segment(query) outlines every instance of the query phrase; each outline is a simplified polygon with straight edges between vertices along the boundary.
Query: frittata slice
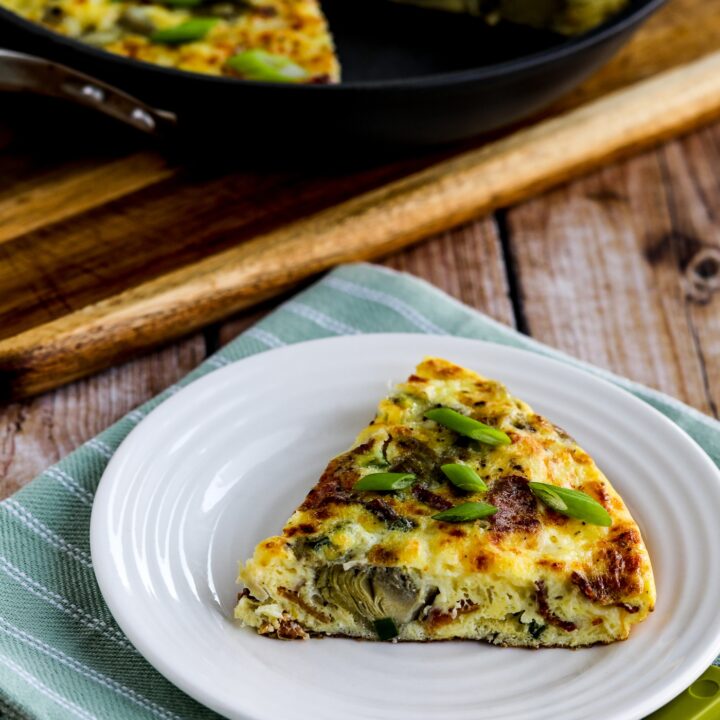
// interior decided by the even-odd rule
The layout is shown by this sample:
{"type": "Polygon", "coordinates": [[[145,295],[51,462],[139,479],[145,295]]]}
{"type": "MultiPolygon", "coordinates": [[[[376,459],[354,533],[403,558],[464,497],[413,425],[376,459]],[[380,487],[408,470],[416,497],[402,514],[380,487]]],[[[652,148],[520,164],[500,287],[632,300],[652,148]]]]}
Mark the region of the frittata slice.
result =
{"type": "Polygon", "coordinates": [[[566,35],[574,35],[586,32],[602,23],[627,6],[630,0],[396,0],[402,2],[429,8],[454,12],[462,12],[482,16],[492,23],[502,20],[557,32],[566,35]]]}
{"type": "Polygon", "coordinates": [[[321,635],[408,641],[475,639],[499,645],[579,647],[627,638],[633,625],[645,619],[655,604],[655,588],[650,560],[638,527],[622,500],[593,461],[570,436],[508,393],[504,386],[439,358],[428,358],[380,404],[374,419],[360,434],[352,448],[331,461],[323,475],[279,535],[260,542],[252,558],[240,568],[239,581],[245,585],[235,609],[235,617],[261,634],[285,639],[321,635]]]}
{"type": "Polygon", "coordinates": [[[31,21],[39,23],[59,33],[117,54],[163,66],[212,75],[224,75],[250,80],[312,83],[335,82],[339,80],[340,70],[331,35],[318,0],[0,0],[0,5],[31,21]]]}

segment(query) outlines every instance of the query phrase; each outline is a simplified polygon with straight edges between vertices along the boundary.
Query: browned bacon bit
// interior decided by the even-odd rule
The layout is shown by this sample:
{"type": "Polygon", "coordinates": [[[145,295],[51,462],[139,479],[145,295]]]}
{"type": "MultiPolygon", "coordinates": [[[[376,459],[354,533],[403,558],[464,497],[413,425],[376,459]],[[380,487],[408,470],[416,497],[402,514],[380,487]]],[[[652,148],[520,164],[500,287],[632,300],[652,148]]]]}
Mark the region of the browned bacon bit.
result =
{"type": "Polygon", "coordinates": [[[289,617],[284,616],[278,621],[277,635],[278,639],[295,640],[299,639],[304,640],[309,638],[309,634],[305,630],[299,623],[289,617]]]}
{"type": "Polygon", "coordinates": [[[284,587],[278,587],[278,594],[297,605],[308,614],[323,623],[329,623],[331,619],[326,615],[320,611],[314,608],[310,605],[296,592],[284,587]]]}
{"type": "Polygon", "coordinates": [[[257,602],[256,598],[252,596],[248,588],[244,588],[242,591],[237,594],[237,602],[240,602],[240,600],[246,597],[251,600],[257,602]]]}
{"type": "Polygon", "coordinates": [[[456,620],[459,616],[473,612],[479,606],[468,599],[463,599],[453,608],[449,611],[440,611],[436,609],[431,610],[425,622],[434,630],[435,629],[446,625],[456,620]]]}
{"type": "Polygon", "coordinates": [[[417,484],[412,487],[412,493],[416,499],[432,508],[439,510],[446,510],[453,506],[453,503],[447,499],[431,491],[425,486],[421,484],[417,484]]]}
{"type": "Polygon", "coordinates": [[[577,629],[574,623],[558,617],[550,608],[548,603],[547,590],[543,580],[538,580],[535,582],[536,596],[536,600],[539,614],[550,624],[568,632],[573,631],[577,629]]]}
{"type": "Polygon", "coordinates": [[[617,603],[615,607],[620,607],[630,614],[634,614],[640,611],[640,607],[638,606],[631,605],[627,603],[617,603]]]}
{"type": "Polygon", "coordinates": [[[404,530],[411,530],[416,524],[410,519],[400,515],[385,501],[378,497],[363,504],[366,509],[393,529],[404,530]]]}
{"type": "Polygon", "coordinates": [[[436,453],[426,444],[420,441],[415,438],[398,435],[393,440],[396,453],[400,456],[400,459],[393,464],[390,469],[391,472],[405,472],[412,473],[420,477],[429,475],[432,471],[437,461],[436,453]]]}
{"type": "Polygon", "coordinates": [[[489,519],[494,531],[498,533],[506,533],[515,531],[530,532],[536,532],[540,527],[540,523],[537,517],[537,503],[534,496],[528,486],[528,480],[522,476],[512,475],[497,479],[486,496],[486,501],[499,509],[489,519]]]}

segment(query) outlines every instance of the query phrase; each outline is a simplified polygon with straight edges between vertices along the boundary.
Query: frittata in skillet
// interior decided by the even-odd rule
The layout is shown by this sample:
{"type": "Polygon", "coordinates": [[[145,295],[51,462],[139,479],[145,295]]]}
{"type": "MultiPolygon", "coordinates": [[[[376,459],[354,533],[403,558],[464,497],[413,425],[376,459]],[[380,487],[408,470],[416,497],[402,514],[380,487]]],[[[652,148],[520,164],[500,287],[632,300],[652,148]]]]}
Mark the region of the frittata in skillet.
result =
{"type": "Polygon", "coordinates": [[[240,570],[239,581],[244,584],[235,612],[236,618],[261,634],[286,639],[323,635],[410,641],[473,639],[500,645],[578,647],[621,640],[654,609],[655,589],[650,559],[637,526],[623,502],[591,458],[567,434],[507,392],[503,385],[441,359],[427,358],[412,375],[381,402],[372,423],[361,432],[351,449],[334,459],[280,534],[262,541],[240,570]]]}
{"type": "Polygon", "coordinates": [[[329,30],[317,0],[160,0],[153,2],[142,0],[0,0],[0,5],[32,21],[40,23],[57,32],[115,53],[158,65],[214,75],[225,75],[252,80],[319,83],[338,81],[339,68],[329,30]]]}
{"type": "MultiPolygon", "coordinates": [[[[318,0],[0,0],[0,6],[62,34],[118,54],[155,64],[194,72],[273,82],[317,83],[338,82],[340,69],[332,38],[318,0]]],[[[475,14],[485,17],[491,24],[501,20],[548,29],[565,34],[579,34],[598,25],[627,4],[628,0],[399,0],[430,8],[475,14]]]]}

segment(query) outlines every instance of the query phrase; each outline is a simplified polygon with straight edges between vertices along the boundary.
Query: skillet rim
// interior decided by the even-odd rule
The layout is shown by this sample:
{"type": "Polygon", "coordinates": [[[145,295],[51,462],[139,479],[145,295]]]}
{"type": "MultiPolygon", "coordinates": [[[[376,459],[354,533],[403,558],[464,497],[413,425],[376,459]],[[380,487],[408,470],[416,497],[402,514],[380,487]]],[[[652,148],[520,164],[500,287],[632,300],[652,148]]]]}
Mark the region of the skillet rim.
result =
{"type": "MultiPolygon", "coordinates": [[[[283,84],[245,80],[230,77],[209,75],[157,65],[107,51],[54,32],[40,24],[27,20],[0,5],[0,24],[16,25],[33,35],[106,63],[114,63],[122,68],[154,74],[160,79],[166,77],[204,82],[210,85],[259,89],[280,89],[297,94],[302,93],[320,92],[340,94],[358,91],[397,91],[455,86],[502,79],[559,61],[609,40],[627,30],[644,22],[669,0],[630,0],[638,3],[638,7],[626,10],[594,29],[579,36],[570,38],[550,48],[499,63],[485,66],[402,79],[353,81],[333,84],[283,84]]],[[[44,59],[55,62],[52,57],[44,59]]]]}

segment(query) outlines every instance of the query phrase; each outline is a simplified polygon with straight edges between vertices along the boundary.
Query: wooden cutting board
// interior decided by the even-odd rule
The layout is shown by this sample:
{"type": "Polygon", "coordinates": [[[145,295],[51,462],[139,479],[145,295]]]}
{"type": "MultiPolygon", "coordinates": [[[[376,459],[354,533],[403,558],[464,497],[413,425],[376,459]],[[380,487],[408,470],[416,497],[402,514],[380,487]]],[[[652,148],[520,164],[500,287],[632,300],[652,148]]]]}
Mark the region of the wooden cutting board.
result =
{"type": "Polygon", "coordinates": [[[86,116],[45,104],[12,110],[0,122],[0,362],[0,397],[16,398],[47,390],[173,339],[277,293],[341,261],[375,258],[492,209],[510,204],[614,158],[662,140],[720,116],[720,0],[672,0],[607,67],[541,117],[502,136],[461,148],[352,170],[297,171],[193,171],[139,146],[135,137],[120,137],[98,119],[89,131],[86,116]],[[105,131],[113,132],[113,143],[97,139],[105,131]]]}

